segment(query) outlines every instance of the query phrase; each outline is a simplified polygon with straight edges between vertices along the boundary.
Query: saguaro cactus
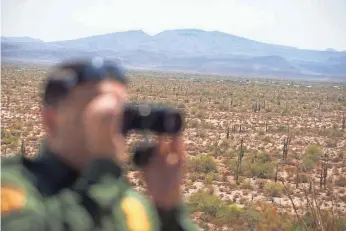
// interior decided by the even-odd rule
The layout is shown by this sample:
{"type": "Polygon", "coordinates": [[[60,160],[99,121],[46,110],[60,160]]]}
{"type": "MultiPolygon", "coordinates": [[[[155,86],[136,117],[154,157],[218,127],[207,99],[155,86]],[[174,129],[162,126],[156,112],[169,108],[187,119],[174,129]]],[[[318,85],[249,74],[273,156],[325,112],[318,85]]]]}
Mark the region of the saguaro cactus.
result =
{"type": "Polygon", "coordinates": [[[300,187],[299,186],[299,178],[300,166],[299,159],[297,159],[296,170],[296,188],[300,187]]]}
{"type": "Polygon", "coordinates": [[[233,125],[232,128],[232,132],[235,132],[236,130],[236,125],[233,125]]]}
{"type": "Polygon", "coordinates": [[[284,138],[283,154],[283,160],[287,160],[288,150],[291,139],[287,136],[288,137],[284,138]]]}
{"type": "Polygon", "coordinates": [[[25,155],[26,150],[25,149],[25,144],[23,139],[21,142],[21,155],[25,155]]]}
{"type": "Polygon", "coordinates": [[[320,188],[324,187],[325,190],[326,186],[327,179],[328,173],[328,156],[326,153],[324,157],[321,161],[321,166],[320,183],[320,188]]]}
{"type": "Polygon", "coordinates": [[[275,174],[275,178],[274,179],[276,184],[278,177],[278,162],[276,165],[275,174]]]}
{"type": "Polygon", "coordinates": [[[238,185],[240,184],[239,179],[239,175],[240,173],[242,160],[244,156],[243,140],[242,138],[241,140],[240,151],[239,151],[237,163],[236,176],[236,184],[238,185]]]}
{"type": "Polygon", "coordinates": [[[256,103],[253,103],[252,110],[253,108],[253,112],[255,112],[255,113],[259,111],[260,111],[260,104],[258,102],[254,102],[256,103]]]}

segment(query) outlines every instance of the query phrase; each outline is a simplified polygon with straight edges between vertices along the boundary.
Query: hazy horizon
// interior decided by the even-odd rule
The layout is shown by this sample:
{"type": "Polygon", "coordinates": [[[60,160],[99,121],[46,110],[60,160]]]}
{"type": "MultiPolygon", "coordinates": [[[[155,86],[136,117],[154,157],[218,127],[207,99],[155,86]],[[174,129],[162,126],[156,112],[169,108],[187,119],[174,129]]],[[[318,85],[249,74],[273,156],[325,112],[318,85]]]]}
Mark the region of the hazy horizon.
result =
{"type": "Polygon", "coordinates": [[[49,42],[74,39],[117,32],[136,30],[141,30],[150,35],[156,34],[166,30],[181,29],[198,29],[206,31],[218,31],[266,43],[290,46],[303,49],[322,50],[330,48],[340,51],[346,51],[346,16],[346,1],[340,0],[323,1],[319,0],[287,1],[264,0],[260,2],[248,0],[241,1],[229,0],[202,1],[192,0],[182,1],[153,0],[143,1],[130,0],[121,2],[116,0],[77,0],[71,1],[65,0],[48,2],[44,0],[2,0],[2,36],[15,37],[21,37],[25,36],[49,42]]]}

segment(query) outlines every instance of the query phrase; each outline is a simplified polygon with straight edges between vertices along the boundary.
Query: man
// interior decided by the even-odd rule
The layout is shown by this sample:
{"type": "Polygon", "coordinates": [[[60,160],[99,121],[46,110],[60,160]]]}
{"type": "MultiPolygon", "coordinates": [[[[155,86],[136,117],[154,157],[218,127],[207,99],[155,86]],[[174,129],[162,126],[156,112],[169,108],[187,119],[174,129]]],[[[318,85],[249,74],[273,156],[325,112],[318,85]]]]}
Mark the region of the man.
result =
{"type": "Polygon", "coordinates": [[[125,141],[121,131],[123,108],[126,98],[126,79],[116,66],[101,59],[86,61],[65,63],[59,66],[49,77],[45,87],[42,110],[43,125],[46,132],[45,140],[36,158],[30,160],[21,156],[2,160],[1,205],[1,220],[2,230],[58,231],[63,230],[77,231],[98,230],[140,231],[159,230],[198,230],[185,212],[181,199],[180,185],[183,177],[184,149],[181,136],[171,137],[170,142],[165,137],[158,137],[157,150],[149,163],[141,169],[147,184],[150,197],[146,198],[132,189],[122,172],[120,165],[125,161],[124,152],[125,141]]]}

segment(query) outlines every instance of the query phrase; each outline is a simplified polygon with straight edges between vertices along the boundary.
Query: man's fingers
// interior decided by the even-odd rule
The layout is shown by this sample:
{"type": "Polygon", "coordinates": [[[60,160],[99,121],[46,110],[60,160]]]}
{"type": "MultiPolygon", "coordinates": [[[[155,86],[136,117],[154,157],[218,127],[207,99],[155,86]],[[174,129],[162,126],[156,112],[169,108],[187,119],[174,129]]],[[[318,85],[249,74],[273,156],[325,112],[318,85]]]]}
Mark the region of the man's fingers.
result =
{"type": "Polygon", "coordinates": [[[167,160],[168,164],[173,165],[175,165],[183,162],[185,158],[185,151],[184,147],[183,138],[180,136],[176,136],[172,138],[172,139],[169,146],[169,155],[167,156],[167,160]]]}
{"type": "Polygon", "coordinates": [[[173,137],[173,139],[171,145],[172,152],[178,153],[177,154],[180,158],[184,158],[185,154],[185,150],[184,143],[183,139],[181,135],[173,137]]]}
{"type": "Polygon", "coordinates": [[[158,139],[158,154],[163,157],[164,157],[166,162],[170,165],[174,165],[178,163],[181,163],[185,158],[185,149],[183,139],[181,136],[170,137],[166,136],[158,136],[157,141],[158,139]]]}
{"type": "Polygon", "coordinates": [[[166,155],[170,152],[169,148],[168,139],[166,136],[158,136],[158,151],[160,155],[166,155]]]}

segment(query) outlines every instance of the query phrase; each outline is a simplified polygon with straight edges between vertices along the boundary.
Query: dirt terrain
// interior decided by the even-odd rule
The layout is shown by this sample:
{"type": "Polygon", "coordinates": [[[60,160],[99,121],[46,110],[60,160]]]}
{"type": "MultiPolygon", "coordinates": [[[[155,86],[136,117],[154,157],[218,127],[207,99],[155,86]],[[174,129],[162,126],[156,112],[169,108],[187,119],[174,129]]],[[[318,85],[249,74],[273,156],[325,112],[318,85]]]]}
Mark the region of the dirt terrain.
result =
{"type": "MultiPolygon", "coordinates": [[[[129,101],[148,101],[156,103],[172,105],[184,111],[186,127],[184,133],[188,154],[188,173],[184,182],[184,195],[192,215],[204,230],[346,230],[346,84],[296,81],[286,81],[233,77],[202,76],[189,74],[142,72],[128,72],[131,79],[129,90],[129,101]]],[[[42,82],[48,69],[8,66],[4,66],[1,75],[1,156],[6,157],[18,152],[33,157],[44,134],[40,122],[40,97],[42,82]]],[[[144,190],[144,184],[135,168],[130,164],[126,166],[130,181],[140,190],[144,190]]],[[[129,147],[139,140],[137,135],[133,135],[128,138],[129,147]]]]}

